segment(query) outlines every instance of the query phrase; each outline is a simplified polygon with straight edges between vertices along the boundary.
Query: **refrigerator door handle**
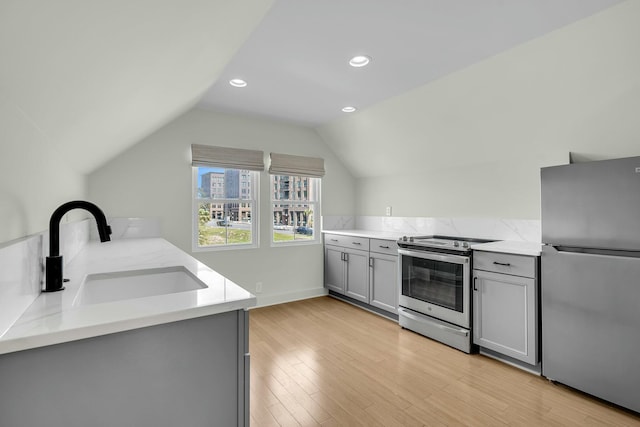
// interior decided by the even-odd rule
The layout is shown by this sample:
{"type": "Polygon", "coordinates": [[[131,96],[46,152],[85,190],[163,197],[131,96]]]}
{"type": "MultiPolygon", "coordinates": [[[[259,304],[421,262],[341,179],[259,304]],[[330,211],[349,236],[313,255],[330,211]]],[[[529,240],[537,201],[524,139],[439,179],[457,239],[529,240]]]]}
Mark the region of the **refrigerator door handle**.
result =
{"type": "Polygon", "coordinates": [[[617,258],[640,258],[640,251],[622,250],[593,249],[589,248],[576,248],[572,247],[556,246],[550,245],[550,248],[552,248],[559,253],[575,255],[575,256],[588,255],[594,255],[610,257],[617,258]]]}

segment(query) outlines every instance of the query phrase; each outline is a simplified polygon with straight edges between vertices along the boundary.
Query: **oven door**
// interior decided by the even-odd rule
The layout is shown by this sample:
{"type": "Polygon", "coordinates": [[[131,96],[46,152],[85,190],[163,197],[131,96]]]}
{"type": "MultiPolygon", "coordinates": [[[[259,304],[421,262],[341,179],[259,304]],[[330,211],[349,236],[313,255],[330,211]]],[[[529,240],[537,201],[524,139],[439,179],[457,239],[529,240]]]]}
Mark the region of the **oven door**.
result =
{"type": "Polygon", "coordinates": [[[470,258],[466,256],[453,255],[423,251],[399,249],[399,278],[400,288],[399,305],[406,308],[416,311],[465,328],[470,328],[470,258]]]}

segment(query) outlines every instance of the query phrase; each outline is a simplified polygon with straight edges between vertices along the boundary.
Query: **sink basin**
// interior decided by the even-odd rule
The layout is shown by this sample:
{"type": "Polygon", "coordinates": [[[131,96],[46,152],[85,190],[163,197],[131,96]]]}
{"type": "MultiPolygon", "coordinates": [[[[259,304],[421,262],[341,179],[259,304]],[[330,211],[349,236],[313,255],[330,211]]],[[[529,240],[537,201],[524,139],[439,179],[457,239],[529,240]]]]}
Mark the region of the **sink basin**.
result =
{"type": "Polygon", "coordinates": [[[207,288],[207,285],[200,280],[188,270],[181,266],[168,267],[94,274],[87,275],[73,303],[76,306],[88,305],[174,293],[189,291],[207,288]]]}

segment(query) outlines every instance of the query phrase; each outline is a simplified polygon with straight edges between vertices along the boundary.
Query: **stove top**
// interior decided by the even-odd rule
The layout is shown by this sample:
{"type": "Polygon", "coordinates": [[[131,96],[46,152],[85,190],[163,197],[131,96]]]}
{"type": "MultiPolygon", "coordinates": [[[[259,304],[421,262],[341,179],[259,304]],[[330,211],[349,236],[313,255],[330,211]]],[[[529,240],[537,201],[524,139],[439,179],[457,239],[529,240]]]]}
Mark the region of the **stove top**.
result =
{"type": "Polygon", "coordinates": [[[493,240],[476,239],[472,238],[433,235],[431,236],[404,236],[398,240],[398,245],[404,248],[408,247],[425,250],[432,249],[436,249],[461,252],[467,252],[471,251],[470,245],[476,243],[487,243],[493,240]]]}

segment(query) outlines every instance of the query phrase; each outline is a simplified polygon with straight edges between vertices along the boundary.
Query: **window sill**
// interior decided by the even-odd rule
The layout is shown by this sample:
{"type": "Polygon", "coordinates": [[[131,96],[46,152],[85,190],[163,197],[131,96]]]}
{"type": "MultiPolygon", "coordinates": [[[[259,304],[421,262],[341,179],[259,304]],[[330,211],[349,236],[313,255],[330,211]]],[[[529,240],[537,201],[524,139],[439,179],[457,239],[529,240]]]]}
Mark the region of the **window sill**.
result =
{"type": "Polygon", "coordinates": [[[275,242],[271,242],[270,246],[273,247],[290,247],[303,246],[318,245],[322,242],[321,241],[320,239],[316,239],[312,240],[301,240],[297,241],[275,242]]]}
{"type": "Polygon", "coordinates": [[[242,245],[227,245],[204,247],[192,247],[192,252],[196,253],[209,252],[214,252],[234,250],[252,249],[256,249],[259,247],[258,244],[244,244],[242,245]]]}

